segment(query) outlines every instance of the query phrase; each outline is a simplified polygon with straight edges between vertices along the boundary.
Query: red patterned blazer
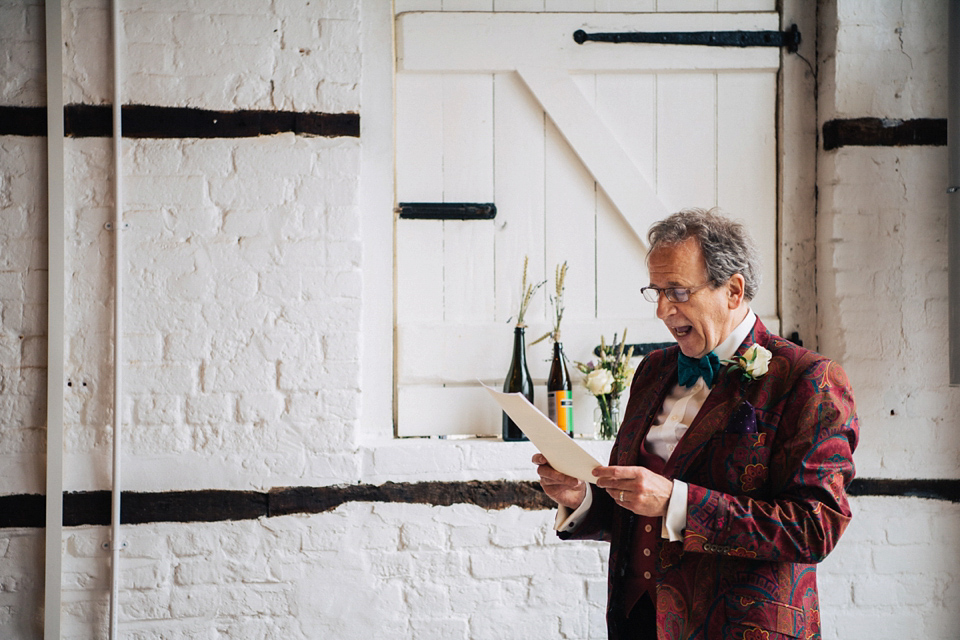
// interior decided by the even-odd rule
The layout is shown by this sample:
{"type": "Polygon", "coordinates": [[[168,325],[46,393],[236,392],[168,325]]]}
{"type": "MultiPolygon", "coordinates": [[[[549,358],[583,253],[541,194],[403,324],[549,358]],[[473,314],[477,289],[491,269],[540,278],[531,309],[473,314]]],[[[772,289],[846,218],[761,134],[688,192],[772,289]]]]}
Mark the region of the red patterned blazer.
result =
{"type": "MultiPolygon", "coordinates": [[[[671,457],[658,472],[688,482],[687,524],[680,543],[659,538],[659,520],[643,519],[618,506],[604,490],[594,490],[594,503],[580,527],[562,538],[610,540],[608,620],[628,596],[624,576],[636,572],[640,524],[654,522],[653,552],[646,561],[651,575],[649,592],[655,603],[659,639],[743,639],[820,638],[820,625],[815,566],[832,550],[852,517],[845,491],[854,475],[853,453],[858,439],[858,423],[851,389],[843,368],[822,356],[768,332],[759,319],[738,351],[739,355],[756,342],[773,352],[767,374],[755,380],[744,380],[736,369],[726,368],[671,457]]],[[[669,391],[677,384],[677,346],[651,353],[642,362],[634,378],[625,417],[611,454],[610,465],[636,465],[641,458],[650,459],[642,444],[669,391]]]]}

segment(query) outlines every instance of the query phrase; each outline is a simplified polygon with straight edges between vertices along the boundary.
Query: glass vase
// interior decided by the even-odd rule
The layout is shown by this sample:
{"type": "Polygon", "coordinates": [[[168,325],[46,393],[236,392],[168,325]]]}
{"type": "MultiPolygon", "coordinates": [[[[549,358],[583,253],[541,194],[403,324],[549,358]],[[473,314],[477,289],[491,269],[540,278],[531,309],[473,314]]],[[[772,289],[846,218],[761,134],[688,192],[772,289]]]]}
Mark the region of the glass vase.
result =
{"type": "Polygon", "coordinates": [[[594,411],[594,426],[595,438],[599,440],[611,440],[616,437],[620,424],[620,400],[618,395],[608,394],[595,396],[598,404],[594,411]]]}

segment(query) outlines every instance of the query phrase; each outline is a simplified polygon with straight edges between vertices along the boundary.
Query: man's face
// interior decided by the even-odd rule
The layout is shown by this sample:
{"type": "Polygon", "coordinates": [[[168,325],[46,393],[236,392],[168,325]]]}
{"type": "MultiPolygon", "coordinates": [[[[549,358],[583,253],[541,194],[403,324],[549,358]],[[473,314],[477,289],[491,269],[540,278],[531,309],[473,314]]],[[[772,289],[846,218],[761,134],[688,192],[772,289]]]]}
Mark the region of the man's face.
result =
{"type": "MultiPolygon", "coordinates": [[[[657,317],[662,320],[676,340],[685,355],[696,358],[704,356],[720,344],[733,330],[742,319],[744,312],[738,313],[743,297],[742,277],[737,274],[717,289],[707,286],[692,293],[688,301],[681,303],[670,302],[661,292],[657,305],[657,317]]],[[[648,255],[650,285],[658,288],[681,287],[692,288],[706,283],[708,279],[705,262],[698,242],[692,237],[680,244],[658,248],[648,255]]]]}

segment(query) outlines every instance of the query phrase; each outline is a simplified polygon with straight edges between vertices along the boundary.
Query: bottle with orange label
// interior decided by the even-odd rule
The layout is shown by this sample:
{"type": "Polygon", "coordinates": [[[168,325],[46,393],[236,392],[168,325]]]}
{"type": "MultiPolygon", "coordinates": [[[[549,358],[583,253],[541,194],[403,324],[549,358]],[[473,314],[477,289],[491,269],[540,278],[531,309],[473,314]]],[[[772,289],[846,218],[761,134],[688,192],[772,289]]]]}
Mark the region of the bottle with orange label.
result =
{"type": "Polygon", "coordinates": [[[572,437],[574,433],[573,398],[572,386],[561,343],[555,341],[553,347],[553,358],[547,383],[548,399],[548,417],[562,430],[572,437]]]}

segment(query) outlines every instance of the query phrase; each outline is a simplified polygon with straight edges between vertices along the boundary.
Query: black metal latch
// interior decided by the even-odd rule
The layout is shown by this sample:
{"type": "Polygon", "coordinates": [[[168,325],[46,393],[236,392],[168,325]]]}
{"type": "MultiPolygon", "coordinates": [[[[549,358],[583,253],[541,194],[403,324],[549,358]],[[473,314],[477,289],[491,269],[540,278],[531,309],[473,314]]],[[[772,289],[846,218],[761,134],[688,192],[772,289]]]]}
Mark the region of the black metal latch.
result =
{"type": "Polygon", "coordinates": [[[786,47],[789,52],[796,53],[801,41],[801,36],[796,23],[788,31],[732,31],[678,32],[630,32],[608,33],[587,33],[581,29],[573,33],[574,40],[579,44],[589,41],[616,43],[643,43],[732,47],[751,47],[755,46],[776,47],[786,47]]]}
{"type": "Polygon", "coordinates": [[[432,202],[425,202],[405,203],[401,202],[397,208],[400,219],[443,220],[489,220],[495,218],[497,210],[494,203],[432,202]]]}

